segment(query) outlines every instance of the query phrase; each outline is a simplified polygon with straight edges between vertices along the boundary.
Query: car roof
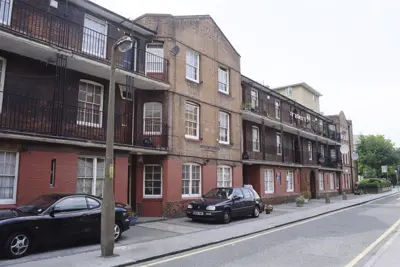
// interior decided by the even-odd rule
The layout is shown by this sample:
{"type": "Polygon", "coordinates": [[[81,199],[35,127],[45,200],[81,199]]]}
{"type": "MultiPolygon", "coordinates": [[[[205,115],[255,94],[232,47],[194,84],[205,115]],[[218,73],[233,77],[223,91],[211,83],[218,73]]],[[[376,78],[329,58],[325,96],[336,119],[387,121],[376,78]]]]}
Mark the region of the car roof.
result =
{"type": "Polygon", "coordinates": [[[98,198],[98,197],[87,194],[77,193],[56,193],[52,194],[46,194],[41,196],[43,197],[47,197],[56,199],[60,199],[65,197],[76,196],[85,196],[98,198]]]}

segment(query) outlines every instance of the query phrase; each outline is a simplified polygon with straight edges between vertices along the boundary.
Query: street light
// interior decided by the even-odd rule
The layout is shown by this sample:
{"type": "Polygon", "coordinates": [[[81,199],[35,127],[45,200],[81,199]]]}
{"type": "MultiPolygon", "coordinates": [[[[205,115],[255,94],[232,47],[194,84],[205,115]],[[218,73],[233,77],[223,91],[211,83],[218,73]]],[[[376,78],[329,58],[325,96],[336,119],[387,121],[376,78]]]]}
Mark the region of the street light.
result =
{"type": "Polygon", "coordinates": [[[113,161],[114,155],[113,151],[115,124],[115,78],[116,60],[115,53],[117,49],[123,53],[127,51],[133,47],[133,40],[128,36],[124,36],[119,39],[116,42],[112,47],[111,54],[111,61],[110,78],[108,102],[107,123],[106,152],[106,178],[104,179],[103,190],[102,212],[101,215],[101,256],[103,257],[112,256],[114,251],[114,238],[115,216],[115,205],[113,189],[113,182],[114,170],[113,161]]]}

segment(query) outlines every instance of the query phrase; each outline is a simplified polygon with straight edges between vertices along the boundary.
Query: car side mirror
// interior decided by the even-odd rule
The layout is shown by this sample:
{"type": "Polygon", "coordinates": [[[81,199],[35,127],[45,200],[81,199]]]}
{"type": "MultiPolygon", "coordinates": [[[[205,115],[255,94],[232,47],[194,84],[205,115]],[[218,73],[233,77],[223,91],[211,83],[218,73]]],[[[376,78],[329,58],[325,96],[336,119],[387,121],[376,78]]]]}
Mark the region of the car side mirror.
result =
{"type": "Polygon", "coordinates": [[[54,217],[55,213],[57,213],[61,212],[61,208],[57,207],[54,207],[50,210],[49,215],[52,217],[54,217]]]}
{"type": "Polygon", "coordinates": [[[240,200],[242,198],[239,196],[233,196],[233,200],[240,200]]]}

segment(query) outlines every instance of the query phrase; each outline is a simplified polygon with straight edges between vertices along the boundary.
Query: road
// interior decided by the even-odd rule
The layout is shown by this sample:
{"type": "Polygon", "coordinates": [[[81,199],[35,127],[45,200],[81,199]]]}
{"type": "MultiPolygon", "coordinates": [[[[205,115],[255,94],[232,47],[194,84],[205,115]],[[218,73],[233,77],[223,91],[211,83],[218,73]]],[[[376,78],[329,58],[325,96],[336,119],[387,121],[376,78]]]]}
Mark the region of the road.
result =
{"type": "MultiPolygon", "coordinates": [[[[232,266],[303,267],[323,267],[357,267],[372,266],[371,261],[387,242],[396,232],[400,223],[400,201],[399,194],[360,206],[348,209],[267,232],[209,247],[145,263],[133,265],[132,266],[149,266],[165,267],[188,266],[194,267],[199,266],[215,267],[232,266]]],[[[400,260],[393,267],[400,266],[400,260]]],[[[385,265],[385,267],[392,267],[392,265],[385,265]]]]}

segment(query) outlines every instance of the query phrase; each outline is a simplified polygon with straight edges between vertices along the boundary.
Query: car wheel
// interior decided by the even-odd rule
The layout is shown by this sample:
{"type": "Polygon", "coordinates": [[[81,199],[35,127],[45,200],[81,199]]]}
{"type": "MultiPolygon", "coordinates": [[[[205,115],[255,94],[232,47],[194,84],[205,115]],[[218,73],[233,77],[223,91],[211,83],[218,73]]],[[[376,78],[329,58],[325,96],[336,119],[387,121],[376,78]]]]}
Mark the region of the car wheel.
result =
{"type": "Polygon", "coordinates": [[[255,218],[259,217],[260,211],[259,207],[260,206],[256,205],[253,211],[252,216],[254,218],[255,218]]]}
{"type": "Polygon", "coordinates": [[[114,241],[118,241],[120,238],[122,234],[121,228],[119,223],[115,223],[114,230],[114,241]]]}
{"type": "Polygon", "coordinates": [[[28,235],[22,232],[17,232],[19,233],[15,233],[11,234],[6,243],[5,250],[6,254],[9,258],[13,258],[13,259],[22,257],[26,255],[27,254],[31,244],[31,241],[28,235]]]}
{"type": "Polygon", "coordinates": [[[223,222],[224,224],[228,224],[231,220],[231,214],[230,210],[225,210],[223,214],[223,222]]]}

